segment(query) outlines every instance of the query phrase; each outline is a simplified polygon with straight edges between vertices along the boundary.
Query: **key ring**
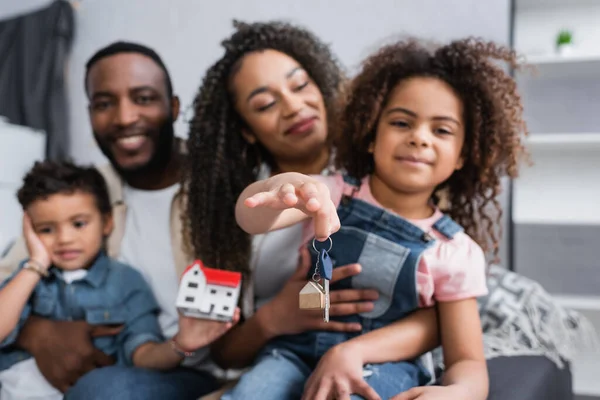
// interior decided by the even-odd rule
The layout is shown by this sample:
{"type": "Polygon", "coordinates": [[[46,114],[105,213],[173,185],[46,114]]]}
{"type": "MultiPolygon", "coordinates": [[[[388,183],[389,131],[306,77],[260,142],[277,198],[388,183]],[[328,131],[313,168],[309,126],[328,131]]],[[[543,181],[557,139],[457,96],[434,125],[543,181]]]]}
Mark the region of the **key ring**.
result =
{"type": "MultiPolygon", "coordinates": [[[[330,252],[332,248],[333,245],[331,237],[328,237],[329,243],[329,250],[328,248],[327,252],[330,252]]],[[[315,245],[316,239],[313,239],[312,244],[312,246],[316,253],[319,253],[319,249],[318,251],[315,245]]]]}

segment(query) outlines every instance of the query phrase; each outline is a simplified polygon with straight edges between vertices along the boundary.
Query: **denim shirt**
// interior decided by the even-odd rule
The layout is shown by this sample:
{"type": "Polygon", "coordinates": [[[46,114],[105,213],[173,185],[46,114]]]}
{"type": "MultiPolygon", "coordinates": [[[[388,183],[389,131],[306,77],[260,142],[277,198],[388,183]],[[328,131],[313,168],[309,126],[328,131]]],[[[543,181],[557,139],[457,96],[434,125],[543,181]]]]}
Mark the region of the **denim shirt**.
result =
{"type": "MultiPolygon", "coordinates": [[[[92,325],[123,325],[121,332],[114,336],[98,337],[93,339],[94,346],[108,355],[116,358],[118,365],[132,365],[132,353],[141,345],[148,342],[160,342],[164,341],[158,322],[159,307],[148,285],[140,273],[129,266],[116,261],[101,253],[93,264],[84,278],[68,284],[62,279],[61,271],[54,267],[50,268],[48,277],[39,281],[22,312],[17,326],[0,345],[0,370],[8,369],[16,363],[31,357],[29,353],[16,347],[14,344],[19,333],[29,316],[33,315],[56,321],[68,321],[83,320],[92,325]]],[[[0,288],[4,287],[23,267],[23,261],[15,273],[4,282],[0,288]]]]}

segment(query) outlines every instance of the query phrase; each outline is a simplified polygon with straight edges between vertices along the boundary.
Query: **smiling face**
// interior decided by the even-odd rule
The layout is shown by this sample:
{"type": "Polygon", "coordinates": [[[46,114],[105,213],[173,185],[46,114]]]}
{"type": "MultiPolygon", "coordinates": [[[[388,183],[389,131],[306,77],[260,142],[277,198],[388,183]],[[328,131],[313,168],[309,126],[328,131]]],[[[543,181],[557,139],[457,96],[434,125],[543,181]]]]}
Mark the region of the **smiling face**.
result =
{"type": "Polygon", "coordinates": [[[400,82],[392,91],[379,119],[376,135],[372,148],[375,165],[374,177],[395,192],[408,193],[432,193],[437,186],[448,179],[454,171],[462,167],[461,152],[465,137],[462,102],[448,84],[439,79],[426,77],[414,77],[400,82]]]}
{"type": "Polygon", "coordinates": [[[236,109],[248,127],[244,133],[247,140],[252,143],[258,141],[271,153],[276,160],[302,160],[313,156],[325,148],[327,136],[327,126],[326,111],[323,97],[317,85],[297,61],[283,53],[273,50],[265,50],[247,54],[240,62],[239,70],[232,77],[230,87],[234,97],[236,109]]]}
{"type": "Polygon", "coordinates": [[[31,219],[34,230],[47,250],[53,265],[64,270],[74,270],[89,267],[95,259],[102,247],[104,237],[110,234],[112,227],[112,218],[108,215],[103,216],[98,209],[94,195],[86,192],[78,191],[72,193],[60,193],[51,195],[44,199],[35,200],[25,209],[31,219]]]}
{"type": "Polygon", "coordinates": [[[151,58],[135,53],[119,53],[99,60],[90,68],[87,84],[87,90],[90,99],[89,114],[95,138],[102,152],[119,171],[133,172],[156,166],[166,165],[170,156],[174,137],[173,122],[179,111],[179,104],[176,98],[168,98],[165,73],[151,58]]]}

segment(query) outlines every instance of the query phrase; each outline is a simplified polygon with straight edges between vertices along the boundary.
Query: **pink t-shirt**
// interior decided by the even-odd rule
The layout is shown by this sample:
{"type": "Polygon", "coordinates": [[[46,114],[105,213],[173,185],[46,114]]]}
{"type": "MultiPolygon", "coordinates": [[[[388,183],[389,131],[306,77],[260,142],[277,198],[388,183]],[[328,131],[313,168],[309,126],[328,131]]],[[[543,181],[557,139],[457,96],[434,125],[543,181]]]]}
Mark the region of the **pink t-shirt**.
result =
{"type": "MultiPolygon", "coordinates": [[[[475,241],[462,231],[456,234],[453,239],[448,239],[432,227],[443,214],[437,208],[430,218],[416,220],[410,219],[409,221],[436,239],[434,245],[426,249],[420,259],[417,271],[417,290],[419,294],[419,303],[421,307],[433,306],[436,301],[447,302],[482,296],[487,294],[486,277],[486,263],[483,251],[475,241]]],[[[348,194],[352,192],[353,186],[346,184],[341,174],[330,176],[313,176],[325,184],[329,188],[334,205],[338,206],[344,193],[348,194]]],[[[384,209],[372,195],[368,177],[362,181],[360,189],[354,196],[356,198],[384,209]]],[[[305,243],[312,239],[314,232],[312,221],[306,223],[305,236],[305,243]]]]}

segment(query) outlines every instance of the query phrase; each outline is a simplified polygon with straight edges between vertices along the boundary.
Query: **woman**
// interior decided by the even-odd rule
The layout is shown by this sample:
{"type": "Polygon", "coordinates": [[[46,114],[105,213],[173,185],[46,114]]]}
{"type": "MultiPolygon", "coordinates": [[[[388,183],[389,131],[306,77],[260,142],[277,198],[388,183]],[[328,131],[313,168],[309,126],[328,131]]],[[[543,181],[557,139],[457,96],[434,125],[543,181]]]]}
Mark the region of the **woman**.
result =
{"type": "MultiPolygon", "coordinates": [[[[309,268],[306,249],[301,250],[303,262],[297,263],[301,237],[301,225],[251,238],[236,225],[234,211],[235,201],[245,187],[256,180],[281,172],[301,172],[307,174],[327,173],[330,163],[333,139],[328,122],[333,120],[344,83],[342,70],[327,46],[306,30],[283,23],[275,23],[235,24],[236,32],[224,42],[225,55],[208,70],[195,101],[195,114],[190,124],[189,145],[189,163],[185,180],[189,197],[186,223],[195,254],[207,264],[219,268],[242,271],[245,279],[243,305],[244,321],[213,347],[213,357],[223,368],[240,368],[248,366],[267,342],[275,337],[312,330],[359,331],[362,327],[334,321],[325,324],[321,313],[298,310],[298,294],[305,283],[309,268]]],[[[397,340],[398,345],[384,344],[404,358],[416,357],[435,346],[438,337],[430,337],[415,347],[403,349],[402,344],[417,336],[426,324],[437,324],[434,310],[421,310],[398,323],[405,326],[404,337],[397,340]]],[[[371,311],[378,293],[368,290],[342,290],[331,293],[331,317],[371,311]]],[[[350,265],[336,268],[333,281],[360,273],[360,265],[350,265]]],[[[338,379],[350,381],[366,390],[361,369],[342,374],[338,379]]],[[[288,388],[296,393],[300,388],[288,388]]]]}
{"type": "MultiPolygon", "coordinates": [[[[213,348],[213,358],[225,368],[240,368],[250,365],[262,347],[273,337],[314,329],[349,330],[357,327],[332,322],[325,324],[320,313],[300,312],[298,308],[298,293],[305,282],[309,265],[296,262],[300,240],[299,228],[290,228],[251,239],[235,223],[234,204],[242,189],[253,181],[277,172],[319,173],[328,166],[333,138],[328,132],[344,82],[342,71],[327,47],[307,31],[282,23],[250,24],[236,23],[236,32],[223,43],[226,54],[208,70],[197,97],[195,113],[189,136],[190,154],[185,183],[190,191],[186,220],[196,256],[217,267],[244,271],[245,279],[244,320],[213,348]],[[294,124],[305,120],[308,114],[306,125],[289,130],[294,124]],[[291,60],[295,67],[281,62],[291,60]],[[306,75],[295,75],[303,70],[306,75]],[[255,314],[254,297],[257,301],[255,314]]],[[[572,314],[557,306],[537,284],[499,267],[492,267],[489,282],[491,296],[482,300],[482,321],[487,328],[485,337],[487,358],[503,356],[487,362],[490,375],[490,400],[514,397],[514,388],[530,385],[522,357],[511,356],[532,354],[537,355],[534,365],[544,368],[547,357],[561,367],[575,341],[581,339],[582,324],[573,324],[572,314]],[[486,301],[503,295],[505,280],[532,293],[530,302],[507,314],[500,302],[486,301]],[[532,320],[527,311],[536,304],[551,304],[555,323],[543,325],[543,337],[538,337],[539,324],[532,320]],[[508,378],[507,371],[519,371],[508,378]],[[502,316],[502,323],[498,325],[498,315],[502,316]],[[531,343],[547,343],[535,347],[531,343]],[[566,342],[559,341],[566,337],[571,338],[566,342]],[[512,385],[503,384],[509,378],[512,385]]],[[[351,368],[352,353],[335,347],[325,357],[311,377],[309,385],[327,386],[328,382],[366,389],[361,370],[351,368]],[[332,368],[343,364],[346,368],[332,368]]],[[[382,340],[382,348],[408,359],[439,345],[439,337],[430,337],[426,343],[407,349],[405,344],[417,337],[430,324],[438,325],[434,310],[420,311],[398,322],[404,327],[402,336],[391,342],[382,340]]],[[[366,291],[339,291],[331,295],[331,316],[370,311],[374,295],[366,291]]],[[[335,268],[334,280],[360,273],[358,265],[335,268]]]]}

